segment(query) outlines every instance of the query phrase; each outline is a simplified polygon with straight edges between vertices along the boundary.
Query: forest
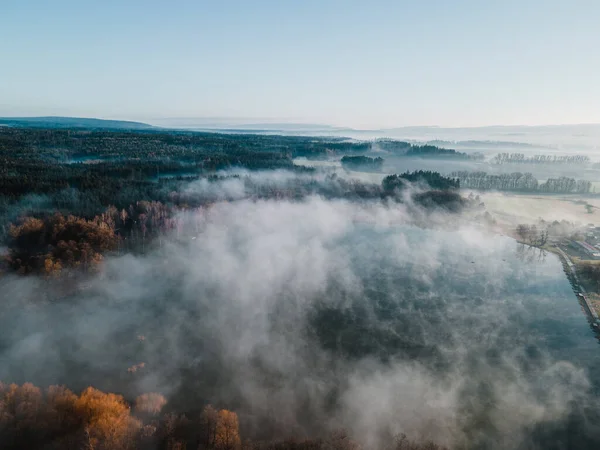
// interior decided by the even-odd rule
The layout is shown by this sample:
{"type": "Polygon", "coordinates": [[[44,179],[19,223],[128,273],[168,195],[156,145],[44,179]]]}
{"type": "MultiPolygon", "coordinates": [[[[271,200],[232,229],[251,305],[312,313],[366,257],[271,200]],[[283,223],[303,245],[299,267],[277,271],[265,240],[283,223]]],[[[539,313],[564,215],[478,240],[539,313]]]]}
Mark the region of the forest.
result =
{"type": "MultiPolygon", "coordinates": [[[[467,160],[474,159],[473,156],[468,154],[451,149],[446,149],[442,148],[432,145],[412,145],[407,151],[405,155],[409,157],[432,158],[442,158],[463,159],[467,160]]],[[[475,158],[479,158],[478,156],[475,158]]]]}
{"type": "Polygon", "coordinates": [[[384,159],[380,157],[373,158],[365,156],[343,156],[341,160],[342,167],[352,170],[372,170],[377,171],[381,169],[384,163],[384,159]]]}
{"type": "Polygon", "coordinates": [[[385,178],[382,183],[382,186],[385,192],[392,192],[397,189],[401,188],[406,185],[406,182],[424,182],[428,186],[434,189],[443,190],[455,190],[460,188],[460,181],[458,177],[454,178],[446,177],[437,172],[420,170],[413,172],[408,172],[401,174],[390,175],[385,178]]]}
{"type": "MultiPolygon", "coordinates": [[[[136,201],[166,201],[166,194],[177,189],[180,182],[232,168],[244,168],[250,170],[267,170],[282,169],[299,172],[311,172],[309,168],[293,165],[293,159],[297,157],[322,158],[339,155],[352,156],[369,151],[373,144],[369,142],[359,142],[338,138],[326,138],[198,133],[179,131],[110,131],[12,128],[6,127],[0,131],[0,206],[13,202],[27,194],[42,194],[56,196],[56,206],[69,202],[71,190],[76,189],[86,207],[85,215],[96,214],[110,203],[122,208],[136,201]]],[[[419,153],[423,148],[395,141],[394,145],[419,153]]],[[[432,150],[427,146],[427,154],[432,150]]]]}

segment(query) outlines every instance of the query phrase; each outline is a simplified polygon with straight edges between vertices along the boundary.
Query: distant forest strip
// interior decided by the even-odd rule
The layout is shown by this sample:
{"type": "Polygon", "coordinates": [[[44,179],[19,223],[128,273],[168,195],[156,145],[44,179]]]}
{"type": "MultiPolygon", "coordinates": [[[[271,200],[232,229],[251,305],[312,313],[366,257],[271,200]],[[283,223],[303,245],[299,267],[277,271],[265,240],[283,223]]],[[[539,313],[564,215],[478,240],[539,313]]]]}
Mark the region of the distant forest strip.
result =
{"type": "Polygon", "coordinates": [[[237,160],[240,156],[250,154],[259,159],[256,153],[276,154],[286,160],[297,157],[322,158],[339,155],[364,153],[373,150],[385,150],[400,156],[425,157],[447,157],[461,159],[480,159],[484,155],[464,153],[431,145],[415,145],[407,142],[385,139],[370,141],[356,141],[345,138],[242,134],[225,134],[187,131],[167,131],[158,129],[119,131],[75,129],[50,129],[1,127],[0,132],[0,153],[1,157],[43,159],[58,162],[84,162],[94,157],[104,161],[113,161],[133,159],[156,160],[167,159],[191,164],[206,163],[198,167],[205,169],[219,168],[219,164],[244,165],[248,160],[237,160]]]}
{"type": "MultiPolygon", "coordinates": [[[[286,441],[254,441],[242,438],[238,416],[235,412],[206,405],[198,412],[188,414],[172,410],[165,397],[158,393],[143,394],[128,402],[123,396],[89,387],[78,395],[64,386],[51,386],[43,390],[30,383],[5,385],[0,381],[0,445],[4,450],[41,449],[70,449],[127,450],[141,449],[156,450],[180,450],[187,449],[210,450],[360,450],[360,446],[344,429],[334,432],[324,438],[296,439],[291,436],[286,441]]],[[[404,435],[389,438],[385,450],[443,450],[444,448],[430,441],[413,442],[404,435]]]]}
{"type": "Polygon", "coordinates": [[[382,150],[393,153],[397,156],[424,158],[448,158],[462,160],[484,160],[484,155],[480,152],[469,154],[451,149],[442,148],[434,145],[417,145],[406,142],[386,139],[379,139],[372,143],[373,150],[382,150]]]}
{"type": "Polygon", "coordinates": [[[407,182],[414,183],[425,182],[430,188],[441,190],[451,190],[460,188],[460,180],[456,177],[446,177],[437,172],[431,171],[416,171],[412,172],[408,172],[398,175],[397,174],[386,176],[382,182],[383,188],[385,192],[391,192],[404,186],[407,182]]]}
{"type": "Polygon", "coordinates": [[[379,170],[383,167],[384,159],[380,157],[373,158],[365,156],[344,156],[341,160],[342,167],[349,169],[356,169],[379,170]]]}
{"type": "Polygon", "coordinates": [[[520,153],[500,153],[493,158],[492,163],[497,164],[505,164],[509,163],[514,164],[574,164],[572,165],[581,164],[586,164],[590,163],[590,157],[583,155],[535,155],[528,157],[524,154],[520,153]]]}
{"type": "Polygon", "coordinates": [[[564,194],[573,193],[585,194],[592,192],[592,183],[584,180],[577,180],[567,177],[551,178],[541,183],[530,173],[526,173],[516,172],[508,174],[489,174],[485,172],[477,171],[473,172],[465,171],[456,171],[451,173],[451,177],[459,179],[461,187],[470,189],[483,190],[491,190],[525,192],[560,193],[564,194]]]}
{"type": "Polygon", "coordinates": [[[239,166],[251,168],[273,168],[292,165],[291,159],[295,157],[325,157],[338,154],[366,152],[372,148],[370,142],[359,142],[336,138],[205,133],[182,131],[145,130],[141,131],[107,131],[15,128],[0,128],[0,156],[8,160],[25,159],[59,163],[95,162],[100,161],[116,163],[138,159],[151,163],[173,163],[172,168],[193,166],[199,169],[214,170],[232,166],[239,166]]]}

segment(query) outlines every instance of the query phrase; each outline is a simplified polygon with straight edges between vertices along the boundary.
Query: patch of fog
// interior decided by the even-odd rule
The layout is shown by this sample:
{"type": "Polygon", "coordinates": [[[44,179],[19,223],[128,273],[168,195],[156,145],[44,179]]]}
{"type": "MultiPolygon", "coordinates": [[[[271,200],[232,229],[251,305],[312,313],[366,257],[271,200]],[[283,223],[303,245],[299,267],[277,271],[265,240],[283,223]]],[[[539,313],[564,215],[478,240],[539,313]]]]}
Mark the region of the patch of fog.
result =
{"type": "MultiPolygon", "coordinates": [[[[243,422],[260,428],[266,423],[283,435],[311,435],[344,425],[368,445],[376,445],[393,433],[404,432],[413,437],[426,436],[448,445],[510,449],[539,440],[566,439],[598,439],[598,401],[590,387],[598,368],[598,346],[556,258],[518,253],[514,241],[465,225],[449,229],[416,229],[405,205],[386,203],[363,205],[311,197],[300,202],[243,200],[219,203],[184,219],[197,221],[197,239],[174,239],[147,255],[108,258],[103,272],[92,278],[76,297],[56,301],[57,282],[11,276],[0,279],[0,290],[6,298],[0,304],[0,379],[40,384],[65,383],[76,389],[90,385],[131,395],[152,389],[167,394],[174,408],[182,410],[210,402],[237,410],[243,422]],[[569,419],[583,414],[587,415],[582,435],[571,435],[569,419]],[[142,361],[145,367],[132,375],[125,369],[142,361]]],[[[235,178],[218,187],[232,196],[243,194],[235,178]]],[[[262,182],[285,181],[290,174],[270,173],[262,182]]],[[[451,216],[432,215],[432,224],[455,222],[451,216]]],[[[195,189],[212,189],[202,182],[193,185],[195,189]]]]}
{"type": "Polygon", "coordinates": [[[376,172],[366,172],[349,170],[342,167],[340,159],[315,160],[311,160],[304,157],[296,158],[292,161],[295,165],[307,167],[317,168],[321,174],[332,174],[334,173],[349,179],[361,181],[362,182],[380,184],[385,176],[392,172],[384,170],[384,173],[376,172]]]}
{"type": "Polygon", "coordinates": [[[340,159],[333,159],[319,160],[309,159],[305,157],[298,157],[293,159],[293,164],[307,167],[330,168],[340,168],[342,167],[340,159]]]}

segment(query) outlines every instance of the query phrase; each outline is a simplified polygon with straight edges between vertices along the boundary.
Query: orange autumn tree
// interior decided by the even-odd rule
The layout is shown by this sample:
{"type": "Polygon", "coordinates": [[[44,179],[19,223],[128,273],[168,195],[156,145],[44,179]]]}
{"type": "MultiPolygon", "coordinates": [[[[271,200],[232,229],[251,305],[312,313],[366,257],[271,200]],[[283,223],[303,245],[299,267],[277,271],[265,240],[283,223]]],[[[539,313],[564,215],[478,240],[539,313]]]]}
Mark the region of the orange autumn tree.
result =
{"type": "Polygon", "coordinates": [[[23,219],[19,225],[11,225],[10,232],[11,239],[9,243],[9,263],[13,269],[23,273],[41,272],[50,275],[60,272],[64,268],[80,268],[84,270],[94,269],[102,259],[102,254],[116,248],[118,238],[115,233],[114,224],[100,216],[90,220],[73,216],[64,217],[60,213],[43,219],[29,217],[23,219]]]}
{"type": "Polygon", "coordinates": [[[238,450],[241,446],[241,441],[239,433],[239,423],[237,413],[223,409],[218,412],[218,418],[215,433],[215,448],[219,450],[238,450]]]}
{"type": "Polygon", "coordinates": [[[85,424],[85,437],[88,442],[88,446],[97,450],[104,449],[127,449],[135,447],[136,437],[141,427],[141,422],[130,415],[130,409],[122,396],[110,393],[104,393],[89,386],[75,402],[75,407],[78,414],[83,420],[85,424]]]}

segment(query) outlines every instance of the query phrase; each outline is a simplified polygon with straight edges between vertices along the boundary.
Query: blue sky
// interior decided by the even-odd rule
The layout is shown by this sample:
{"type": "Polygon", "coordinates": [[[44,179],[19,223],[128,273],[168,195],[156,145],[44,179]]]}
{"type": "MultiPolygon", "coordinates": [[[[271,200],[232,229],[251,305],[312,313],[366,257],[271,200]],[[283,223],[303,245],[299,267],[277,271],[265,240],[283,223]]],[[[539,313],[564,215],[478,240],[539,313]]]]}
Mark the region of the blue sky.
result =
{"type": "Polygon", "coordinates": [[[255,0],[169,0],[2,0],[0,7],[0,115],[68,115],[147,120],[171,117],[235,117],[257,122],[269,120],[331,124],[364,128],[415,125],[466,126],[502,124],[600,123],[600,1],[594,0],[488,0],[368,0],[255,0]]]}

